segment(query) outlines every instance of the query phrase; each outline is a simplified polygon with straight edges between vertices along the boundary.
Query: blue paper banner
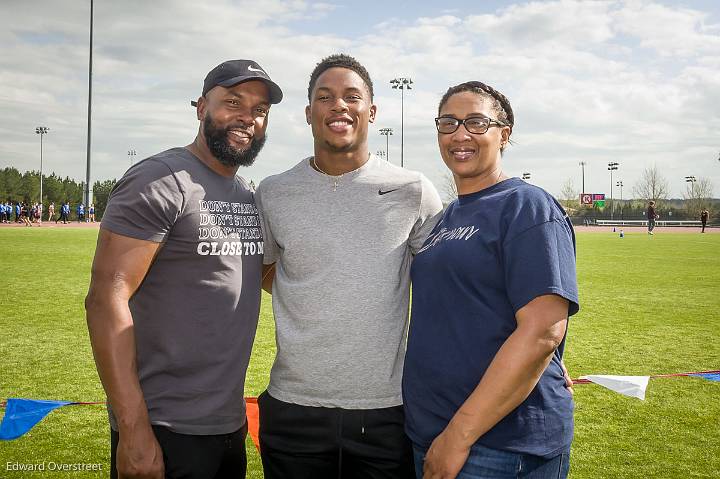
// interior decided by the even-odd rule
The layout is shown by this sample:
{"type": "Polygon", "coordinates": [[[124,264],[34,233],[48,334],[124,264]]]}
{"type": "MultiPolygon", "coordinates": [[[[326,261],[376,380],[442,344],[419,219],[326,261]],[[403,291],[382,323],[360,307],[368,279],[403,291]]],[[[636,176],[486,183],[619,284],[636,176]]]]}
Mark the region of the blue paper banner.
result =
{"type": "Polygon", "coordinates": [[[39,422],[48,414],[55,409],[73,403],[66,401],[34,400],[29,399],[11,398],[7,400],[6,411],[0,426],[0,440],[12,440],[21,436],[27,432],[39,422]]]}
{"type": "Polygon", "coordinates": [[[711,381],[720,382],[720,373],[700,373],[696,374],[693,374],[690,376],[694,376],[703,378],[711,381]]]}

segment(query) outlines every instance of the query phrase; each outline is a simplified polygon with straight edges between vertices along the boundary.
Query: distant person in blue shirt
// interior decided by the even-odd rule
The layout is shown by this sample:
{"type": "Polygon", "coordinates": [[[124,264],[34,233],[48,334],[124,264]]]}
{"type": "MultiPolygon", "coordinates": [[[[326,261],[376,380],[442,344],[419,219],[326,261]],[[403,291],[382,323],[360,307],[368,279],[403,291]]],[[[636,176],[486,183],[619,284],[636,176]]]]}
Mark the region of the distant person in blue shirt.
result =
{"type": "Polygon", "coordinates": [[[70,212],[70,208],[69,203],[66,201],[61,205],[60,210],[60,215],[56,218],[55,222],[57,225],[58,221],[62,221],[64,223],[62,224],[67,224],[70,212]]]}
{"type": "Polygon", "coordinates": [[[403,383],[407,433],[413,443],[417,478],[566,478],[569,468],[569,454],[573,433],[573,401],[563,375],[562,361],[568,317],[579,310],[575,265],[574,231],[562,207],[546,191],[504,173],[500,162],[511,135],[515,117],[506,96],[481,82],[468,82],[450,88],[440,102],[436,123],[441,156],[453,175],[460,197],[450,204],[412,262],[411,273],[413,288],[410,328],[403,383]]]}
{"type": "Polygon", "coordinates": [[[82,222],[85,221],[85,208],[84,206],[81,202],[77,207],[76,209],[77,219],[78,222],[82,222]]]}

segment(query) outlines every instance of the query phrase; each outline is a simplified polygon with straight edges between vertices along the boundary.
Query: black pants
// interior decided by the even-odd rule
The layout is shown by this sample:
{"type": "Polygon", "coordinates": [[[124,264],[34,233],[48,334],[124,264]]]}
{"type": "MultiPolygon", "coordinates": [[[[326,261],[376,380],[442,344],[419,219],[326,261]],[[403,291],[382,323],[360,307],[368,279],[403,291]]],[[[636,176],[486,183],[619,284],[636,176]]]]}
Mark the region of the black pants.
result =
{"type": "Polygon", "coordinates": [[[354,410],[303,406],[279,401],[265,392],[258,399],[260,414],[260,447],[265,479],[322,479],[329,478],[386,479],[414,478],[414,471],[412,446],[404,431],[404,414],[402,406],[365,410],[354,410]]]}
{"type": "MultiPolygon", "coordinates": [[[[219,435],[189,435],[174,433],[165,427],[153,426],[153,430],[163,452],[163,459],[165,466],[165,478],[170,479],[242,479],[246,477],[247,461],[245,446],[245,439],[247,432],[247,424],[239,430],[233,433],[219,435]]],[[[118,475],[116,467],[116,454],[119,438],[118,432],[111,430],[111,479],[117,479],[118,475]]]]}

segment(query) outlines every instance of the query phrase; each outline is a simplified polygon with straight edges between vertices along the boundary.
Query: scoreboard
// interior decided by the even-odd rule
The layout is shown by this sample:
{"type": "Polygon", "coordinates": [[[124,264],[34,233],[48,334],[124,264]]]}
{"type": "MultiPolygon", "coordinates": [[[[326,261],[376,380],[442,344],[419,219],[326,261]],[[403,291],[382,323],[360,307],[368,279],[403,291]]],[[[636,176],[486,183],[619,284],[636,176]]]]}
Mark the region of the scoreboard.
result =
{"type": "Polygon", "coordinates": [[[580,196],[580,204],[585,205],[592,206],[601,208],[605,206],[605,194],[582,193],[580,196]]]}

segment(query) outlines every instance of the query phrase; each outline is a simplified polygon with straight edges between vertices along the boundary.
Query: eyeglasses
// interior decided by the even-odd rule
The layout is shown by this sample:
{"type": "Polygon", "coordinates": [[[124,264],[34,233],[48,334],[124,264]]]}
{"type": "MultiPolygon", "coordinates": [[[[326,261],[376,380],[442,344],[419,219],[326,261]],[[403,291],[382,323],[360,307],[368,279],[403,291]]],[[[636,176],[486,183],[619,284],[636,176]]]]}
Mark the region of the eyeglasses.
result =
{"type": "Polygon", "coordinates": [[[462,120],[452,117],[438,117],[440,118],[435,118],[436,126],[439,133],[444,134],[451,134],[458,130],[460,125],[464,125],[468,132],[474,134],[485,134],[491,126],[497,126],[501,127],[506,126],[504,123],[490,118],[474,117],[462,120]]]}

